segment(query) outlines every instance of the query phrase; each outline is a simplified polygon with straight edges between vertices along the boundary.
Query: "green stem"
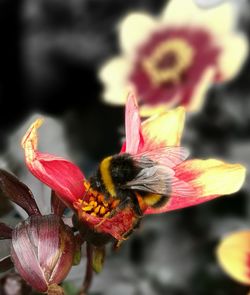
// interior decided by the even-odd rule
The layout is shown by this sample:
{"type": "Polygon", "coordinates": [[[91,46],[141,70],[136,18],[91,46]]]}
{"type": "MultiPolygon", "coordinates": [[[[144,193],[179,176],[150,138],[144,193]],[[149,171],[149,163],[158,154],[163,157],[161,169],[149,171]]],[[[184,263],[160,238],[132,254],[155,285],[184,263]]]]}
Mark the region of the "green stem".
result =
{"type": "Polygon", "coordinates": [[[93,247],[92,246],[90,243],[86,243],[87,258],[86,271],[84,280],[82,289],[81,290],[79,295],[87,295],[92,282],[93,275],[92,260],[93,247]]]}

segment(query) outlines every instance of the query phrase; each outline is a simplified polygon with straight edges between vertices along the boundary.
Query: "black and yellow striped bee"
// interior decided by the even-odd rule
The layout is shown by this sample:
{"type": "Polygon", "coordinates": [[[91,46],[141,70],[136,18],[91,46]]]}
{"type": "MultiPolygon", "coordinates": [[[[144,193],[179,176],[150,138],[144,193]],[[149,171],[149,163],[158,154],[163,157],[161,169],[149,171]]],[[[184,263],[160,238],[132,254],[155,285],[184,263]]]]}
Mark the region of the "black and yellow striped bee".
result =
{"type": "Polygon", "coordinates": [[[95,174],[90,179],[90,184],[92,188],[101,194],[104,195],[106,200],[115,199],[119,199],[119,205],[110,217],[117,211],[127,206],[132,206],[137,217],[141,217],[143,213],[141,210],[138,200],[138,195],[148,207],[158,208],[164,205],[167,201],[171,193],[176,180],[172,168],[187,158],[188,152],[183,147],[164,147],[134,155],[123,153],[107,157],[102,160],[95,174]]]}

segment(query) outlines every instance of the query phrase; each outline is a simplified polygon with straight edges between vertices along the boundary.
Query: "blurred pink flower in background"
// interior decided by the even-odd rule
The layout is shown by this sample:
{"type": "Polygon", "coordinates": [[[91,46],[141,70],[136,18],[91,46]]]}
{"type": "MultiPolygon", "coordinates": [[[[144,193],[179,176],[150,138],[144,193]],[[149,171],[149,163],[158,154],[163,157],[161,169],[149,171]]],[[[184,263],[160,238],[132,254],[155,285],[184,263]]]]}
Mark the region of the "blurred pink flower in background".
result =
{"type": "Polygon", "coordinates": [[[235,77],[242,67],[248,53],[248,44],[244,35],[236,31],[234,27],[236,18],[233,3],[227,2],[209,9],[203,9],[197,6],[193,0],[176,0],[170,1],[159,17],[154,18],[144,13],[131,13],[122,20],[119,26],[119,38],[122,54],[107,61],[100,70],[99,76],[104,85],[104,91],[103,96],[106,102],[113,104],[124,104],[128,90],[133,90],[137,95],[141,109],[141,114],[146,116],[177,105],[183,105],[190,111],[196,111],[201,107],[209,87],[214,83],[219,83],[227,81],[235,77]]]}

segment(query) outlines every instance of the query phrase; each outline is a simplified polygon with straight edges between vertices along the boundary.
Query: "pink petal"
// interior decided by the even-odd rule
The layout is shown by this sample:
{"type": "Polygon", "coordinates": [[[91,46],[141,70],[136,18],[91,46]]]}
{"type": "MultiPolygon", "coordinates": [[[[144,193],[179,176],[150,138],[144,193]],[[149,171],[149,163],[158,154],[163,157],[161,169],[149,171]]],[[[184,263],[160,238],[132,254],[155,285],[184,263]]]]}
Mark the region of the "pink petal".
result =
{"type": "Polygon", "coordinates": [[[99,233],[106,234],[113,236],[115,239],[119,240],[123,240],[123,236],[131,230],[132,230],[137,221],[134,212],[131,208],[126,208],[123,210],[119,212],[114,216],[112,218],[98,217],[93,216],[85,212],[81,209],[77,203],[75,203],[75,208],[78,212],[78,213],[79,220],[81,220],[90,227],[90,228],[99,233]]]}
{"type": "Polygon", "coordinates": [[[31,126],[23,138],[22,142],[22,146],[25,152],[25,158],[27,166],[33,175],[41,181],[47,185],[53,190],[57,192],[62,198],[66,202],[72,204],[73,200],[74,201],[83,195],[85,191],[83,184],[85,178],[83,174],[79,168],[74,164],[67,160],[53,155],[42,153],[37,150],[38,138],[37,133],[37,129],[42,125],[42,120],[38,118],[31,126]]]}
{"type": "Polygon", "coordinates": [[[118,213],[112,218],[108,219],[108,217],[103,223],[97,231],[103,232],[107,233],[111,235],[116,239],[119,240],[123,240],[123,236],[131,230],[133,229],[134,225],[136,222],[136,218],[134,213],[132,209],[128,208],[127,208],[122,211],[118,213]]]}
{"type": "Polygon", "coordinates": [[[202,203],[207,202],[214,199],[218,197],[217,195],[210,196],[201,198],[199,198],[196,196],[195,196],[188,198],[183,198],[182,196],[178,195],[171,195],[170,199],[167,204],[167,205],[161,208],[153,209],[155,208],[148,208],[145,212],[144,214],[157,214],[164,213],[170,211],[181,209],[188,207],[194,206],[202,203]]]}
{"type": "Polygon", "coordinates": [[[7,271],[14,267],[13,263],[10,256],[6,256],[2,258],[0,258],[0,272],[2,273],[7,271]]]}
{"type": "Polygon", "coordinates": [[[126,105],[125,121],[126,133],[126,144],[124,144],[122,148],[122,152],[124,152],[132,154],[136,154],[139,148],[140,144],[142,144],[141,125],[137,102],[134,94],[129,94],[126,105]]]}

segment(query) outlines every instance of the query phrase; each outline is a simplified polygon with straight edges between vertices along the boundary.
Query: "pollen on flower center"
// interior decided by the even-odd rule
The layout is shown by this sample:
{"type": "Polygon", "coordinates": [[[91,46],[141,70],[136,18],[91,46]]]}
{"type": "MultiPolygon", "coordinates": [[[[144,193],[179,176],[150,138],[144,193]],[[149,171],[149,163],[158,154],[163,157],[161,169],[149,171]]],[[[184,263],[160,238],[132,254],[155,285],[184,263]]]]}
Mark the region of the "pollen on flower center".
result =
{"type": "Polygon", "coordinates": [[[178,83],[183,73],[191,64],[193,60],[194,55],[194,51],[192,47],[184,40],[180,38],[172,38],[174,39],[164,41],[159,44],[154,50],[150,56],[143,59],[142,64],[143,67],[151,79],[153,84],[158,87],[161,84],[169,82],[172,83],[178,83]]]}
{"type": "Polygon", "coordinates": [[[104,196],[91,188],[89,184],[85,182],[84,184],[86,188],[87,192],[86,197],[85,195],[83,199],[78,200],[76,205],[77,209],[88,214],[95,217],[108,218],[113,210],[117,207],[120,201],[116,199],[105,200],[104,196]]]}

